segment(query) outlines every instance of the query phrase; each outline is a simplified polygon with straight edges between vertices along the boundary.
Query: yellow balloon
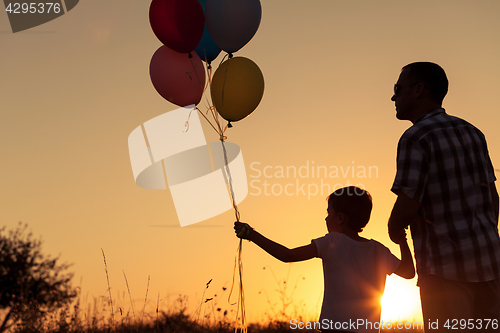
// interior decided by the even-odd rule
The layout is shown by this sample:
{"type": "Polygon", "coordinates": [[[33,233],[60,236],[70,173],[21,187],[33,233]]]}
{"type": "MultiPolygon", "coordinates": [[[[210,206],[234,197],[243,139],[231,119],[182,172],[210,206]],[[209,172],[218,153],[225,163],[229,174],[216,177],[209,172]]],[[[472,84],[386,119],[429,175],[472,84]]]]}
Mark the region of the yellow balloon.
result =
{"type": "Polygon", "coordinates": [[[218,113],[225,119],[232,122],[240,120],[252,113],[261,101],[264,90],[264,77],[259,67],[250,59],[243,57],[234,57],[221,64],[215,72],[211,84],[211,93],[212,101],[218,113]]]}

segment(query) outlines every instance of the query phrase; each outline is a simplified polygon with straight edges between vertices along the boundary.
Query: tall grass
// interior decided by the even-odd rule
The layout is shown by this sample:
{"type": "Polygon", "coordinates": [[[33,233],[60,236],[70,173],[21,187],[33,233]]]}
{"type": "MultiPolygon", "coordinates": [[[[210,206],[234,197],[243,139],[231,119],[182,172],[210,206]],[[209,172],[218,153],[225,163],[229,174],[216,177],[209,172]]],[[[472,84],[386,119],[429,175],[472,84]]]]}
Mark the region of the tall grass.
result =
{"type": "MultiPolygon", "coordinates": [[[[155,311],[153,315],[146,312],[150,277],[148,279],[145,298],[141,316],[137,319],[128,282],[124,270],[123,272],[130,301],[129,310],[123,304],[126,300],[125,291],[122,298],[118,297],[113,301],[104,251],[102,251],[108,288],[109,296],[101,296],[88,299],[88,294],[82,300],[81,287],[77,288],[78,293],[74,302],[52,313],[39,314],[30,321],[13,325],[9,332],[16,333],[160,333],[204,332],[231,333],[235,332],[235,320],[233,310],[225,309],[219,302],[225,299],[226,287],[222,287],[221,292],[205,299],[205,293],[210,286],[211,280],[206,283],[199,305],[192,315],[187,314],[188,304],[187,296],[178,295],[173,304],[168,304],[167,309],[162,309],[160,294],[158,294],[155,311]]],[[[294,303],[293,296],[299,282],[300,276],[292,287],[288,282],[288,273],[285,279],[277,279],[273,271],[269,268],[278,286],[277,291],[280,300],[279,304],[272,304],[268,297],[269,312],[267,321],[262,323],[250,323],[247,331],[251,333],[290,332],[318,332],[312,329],[291,329],[290,320],[294,318],[302,322],[307,322],[307,316],[303,316],[303,310],[294,303]]],[[[391,329],[385,328],[380,332],[417,333],[423,333],[421,329],[391,329]]],[[[262,289],[266,295],[268,291],[262,289]]]]}
{"type": "MultiPolygon", "coordinates": [[[[203,314],[203,318],[197,318],[199,313],[187,314],[188,303],[186,296],[179,296],[168,309],[159,309],[159,300],[157,301],[156,316],[152,316],[145,313],[144,319],[140,318],[134,319],[132,313],[125,311],[119,300],[115,299],[113,303],[116,307],[115,316],[116,321],[112,322],[111,315],[110,302],[107,296],[95,297],[85,306],[81,306],[82,302],[77,301],[72,305],[37,320],[37,323],[24,323],[16,325],[11,329],[11,333],[115,333],[155,333],[208,332],[231,333],[235,332],[234,323],[234,318],[230,318],[231,311],[223,309],[217,305],[214,298],[204,303],[204,306],[197,311],[203,314]]],[[[290,331],[288,322],[276,320],[266,323],[251,323],[248,327],[248,332],[281,332],[290,331]]],[[[311,330],[300,330],[304,332],[315,332],[311,330]]]]}

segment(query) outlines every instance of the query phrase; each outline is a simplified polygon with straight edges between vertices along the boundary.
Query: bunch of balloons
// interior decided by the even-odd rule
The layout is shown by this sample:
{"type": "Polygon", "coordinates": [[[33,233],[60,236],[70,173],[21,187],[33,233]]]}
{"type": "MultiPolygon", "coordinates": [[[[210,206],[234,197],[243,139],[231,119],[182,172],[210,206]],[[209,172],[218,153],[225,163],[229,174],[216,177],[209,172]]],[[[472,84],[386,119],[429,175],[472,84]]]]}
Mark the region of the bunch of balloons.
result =
{"type": "Polygon", "coordinates": [[[260,0],[152,0],[149,15],[151,27],[158,39],[164,44],[153,55],[150,65],[150,75],[153,85],[160,95],[169,101],[182,107],[199,103],[206,87],[206,76],[209,80],[213,106],[218,113],[229,122],[241,120],[255,110],[262,98],[264,89],[264,78],[258,66],[250,59],[243,57],[233,57],[233,53],[238,51],[252,39],[260,24],[262,12],[260,0]],[[228,53],[229,59],[221,63],[211,79],[211,63],[222,50],[228,53]],[[202,60],[207,64],[207,76],[202,60]]]}

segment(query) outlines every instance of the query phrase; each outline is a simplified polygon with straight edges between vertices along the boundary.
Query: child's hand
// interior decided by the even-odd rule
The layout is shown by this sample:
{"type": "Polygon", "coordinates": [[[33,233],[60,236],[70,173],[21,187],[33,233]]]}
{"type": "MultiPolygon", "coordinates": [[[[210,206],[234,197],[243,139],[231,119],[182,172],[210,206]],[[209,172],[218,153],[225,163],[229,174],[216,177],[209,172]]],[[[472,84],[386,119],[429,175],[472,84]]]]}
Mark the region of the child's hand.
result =
{"type": "Polygon", "coordinates": [[[249,239],[250,233],[253,229],[248,224],[239,222],[235,222],[234,225],[235,232],[237,236],[238,237],[244,239],[249,239]]]}
{"type": "Polygon", "coordinates": [[[394,224],[393,224],[391,219],[389,219],[388,224],[388,230],[389,236],[391,240],[392,241],[397,244],[399,244],[406,239],[406,234],[405,229],[407,228],[403,229],[395,228],[394,224]]]}

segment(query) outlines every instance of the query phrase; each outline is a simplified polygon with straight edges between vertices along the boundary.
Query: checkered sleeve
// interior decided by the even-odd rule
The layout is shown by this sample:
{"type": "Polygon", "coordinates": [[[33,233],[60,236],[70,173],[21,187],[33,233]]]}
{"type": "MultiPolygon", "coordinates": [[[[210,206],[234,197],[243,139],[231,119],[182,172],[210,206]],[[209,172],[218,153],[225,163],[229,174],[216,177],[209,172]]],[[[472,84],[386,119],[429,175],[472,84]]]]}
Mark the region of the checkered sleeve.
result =
{"type": "Polygon", "coordinates": [[[391,191],[398,195],[402,193],[415,200],[421,202],[424,195],[424,190],[428,180],[428,171],[429,165],[428,160],[428,156],[419,143],[403,135],[398,144],[397,157],[397,172],[391,191]]]}
{"type": "Polygon", "coordinates": [[[488,183],[492,183],[492,182],[496,181],[496,178],[493,165],[492,164],[489,154],[487,154],[487,171],[488,183]]]}

